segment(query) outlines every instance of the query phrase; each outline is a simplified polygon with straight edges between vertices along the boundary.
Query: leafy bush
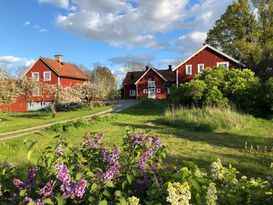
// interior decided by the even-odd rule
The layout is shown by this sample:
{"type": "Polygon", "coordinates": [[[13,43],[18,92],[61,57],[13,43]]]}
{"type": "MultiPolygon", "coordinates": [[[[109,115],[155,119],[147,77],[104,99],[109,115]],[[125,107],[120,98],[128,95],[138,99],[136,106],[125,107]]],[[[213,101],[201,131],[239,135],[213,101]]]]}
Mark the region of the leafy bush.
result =
{"type": "MultiPolygon", "coordinates": [[[[150,132],[134,132],[127,130],[121,150],[115,145],[111,149],[103,145],[103,134],[87,133],[79,146],[68,144],[64,137],[57,136],[55,144],[46,148],[35,166],[30,167],[24,179],[16,174],[16,169],[10,164],[3,165],[0,169],[0,200],[1,204],[37,204],[97,204],[101,205],[112,204],[136,205],[141,204],[212,204],[273,204],[272,185],[267,180],[257,179],[249,179],[245,176],[239,177],[241,175],[230,164],[228,168],[223,167],[220,160],[212,163],[209,170],[201,169],[195,164],[191,162],[185,162],[181,168],[165,163],[166,149],[161,145],[159,137],[154,135],[150,132]]],[[[29,148],[30,154],[35,147],[34,142],[29,142],[29,148]]]]}
{"type": "Polygon", "coordinates": [[[222,107],[235,106],[239,109],[245,112],[264,117],[273,112],[272,107],[273,98],[272,89],[272,79],[264,83],[254,76],[254,72],[247,69],[242,70],[236,69],[228,69],[221,68],[209,69],[211,68],[206,69],[201,73],[197,75],[190,81],[180,86],[177,90],[172,93],[172,99],[173,103],[188,106],[220,106],[222,107]]]}
{"type": "Polygon", "coordinates": [[[254,117],[236,112],[229,108],[206,107],[200,108],[191,108],[181,107],[179,108],[166,110],[162,119],[162,123],[172,126],[182,128],[195,131],[224,131],[234,129],[239,129],[251,126],[251,122],[254,121],[254,117]]]}

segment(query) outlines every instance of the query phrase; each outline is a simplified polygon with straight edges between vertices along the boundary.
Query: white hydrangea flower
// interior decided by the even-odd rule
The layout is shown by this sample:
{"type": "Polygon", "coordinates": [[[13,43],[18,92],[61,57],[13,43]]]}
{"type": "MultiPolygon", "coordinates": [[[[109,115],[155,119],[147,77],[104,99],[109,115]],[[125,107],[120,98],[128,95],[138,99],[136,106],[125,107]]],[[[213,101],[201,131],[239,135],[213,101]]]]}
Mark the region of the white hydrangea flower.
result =
{"type": "Polygon", "coordinates": [[[210,170],[214,179],[218,179],[221,180],[225,179],[223,172],[224,167],[223,167],[220,159],[217,159],[217,161],[212,163],[210,167],[210,170]]]}
{"type": "Polygon", "coordinates": [[[127,205],[140,205],[139,202],[140,201],[139,198],[138,198],[134,196],[130,197],[127,199],[127,205]]]}
{"type": "Polygon", "coordinates": [[[211,182],[208,187],[206,195],[206,199],[207,205],[216,205],[217,195],[217,190],[215,185],[216,184],[211,182]]]}
{"type": "Polygon", "coordinates": [[[189,205],[189,204],[191,197],[190,187],[187,181],[182,184],[178,182],[173,182],[175,183],[168,183],[168,187],[167,192],[168,190],[169,196],[167,197],[167,201],[171,203],[171,205],[189,205]]]}

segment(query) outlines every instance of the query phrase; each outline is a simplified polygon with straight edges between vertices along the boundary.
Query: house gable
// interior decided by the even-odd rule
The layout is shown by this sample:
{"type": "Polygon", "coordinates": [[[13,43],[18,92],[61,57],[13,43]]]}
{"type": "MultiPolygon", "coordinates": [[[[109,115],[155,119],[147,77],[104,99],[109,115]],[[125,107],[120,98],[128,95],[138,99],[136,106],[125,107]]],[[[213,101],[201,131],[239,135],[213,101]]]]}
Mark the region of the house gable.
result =
{"type": "Polygon", "coordinates": [[[165,81],[166,81],[168,80],[157,71],[153,68],[151,67],[136,81],[135,84],[137,85],[141,79],[145,77],[145,76],[149,74],[150,76],[152,71],[153,72],[155,72],[153,73],[159,76],[159,77],[165,81]]]}
{"type": "Polygon", "coordinates": [[[177,84],[183,83],[188,81],[192,79],[194,76],[200,72],[199,66],[203,66],[203,68],[207,68],[208,67],[213,68],[217,67],[220,63],[227,63],[229,68],[243,68],[245,65],[225,54],[223,56],[223,53],[212,47],[208,45],[204,46],[200,50],[190,57],[174,68],[175,71],[176,69],[177,75],[177,84]]]}

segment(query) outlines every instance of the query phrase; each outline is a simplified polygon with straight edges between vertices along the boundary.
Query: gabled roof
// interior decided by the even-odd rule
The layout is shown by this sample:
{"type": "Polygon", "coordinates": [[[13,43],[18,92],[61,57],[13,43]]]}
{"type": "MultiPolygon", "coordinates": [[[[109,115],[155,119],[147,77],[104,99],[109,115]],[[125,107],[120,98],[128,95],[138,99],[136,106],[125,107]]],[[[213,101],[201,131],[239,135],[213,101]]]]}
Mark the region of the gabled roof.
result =
{"type": "Polygon", "coordinates": [[[231,61],[232,61],[239,65],[243,67],[246,67],[246,65],[230,56],[219,50],[210,45],[207,44],[205,45],[189,57],[181,63],[174,68],[173,71],[174,71],[180,67],[182,65],[192,58],[197,54],[207,48],[208,48],[225,57],[231,61]]]}
{"type": "Polygon", "coordinates": [[[146,70],[146,72],[134,83],[136,84],[151,70],[153,70],[156,74],[160,75],[158,76],[160,77],[165,81],[167,81],[166,77],[165,79],[164,76],[161,75],[155,68],[151,67],[148,67],[150,68],[146,70]]]}
{"type": "Polygon", "coordinates": [[[171,70],[159,70],[151,67],[146,71],[140,71],[128,72],[124,80],[123,85],[134,85],[143,77],[144,77],[147,72],[152,69],[155,72],[165,81],[171,82],[175,82],[175,72],[174,72],[171,70]]]}
{"type": "Polygon", "coordinates": [[[51,59],[42,57],[40,57],[40,61],[41,60],[59,76],[62,77],[77,79],[79,79],[88,80],[88,76],[78,67],[74,64],[69,63],[65,62],[60,62],[56,60],[51,59]]]}

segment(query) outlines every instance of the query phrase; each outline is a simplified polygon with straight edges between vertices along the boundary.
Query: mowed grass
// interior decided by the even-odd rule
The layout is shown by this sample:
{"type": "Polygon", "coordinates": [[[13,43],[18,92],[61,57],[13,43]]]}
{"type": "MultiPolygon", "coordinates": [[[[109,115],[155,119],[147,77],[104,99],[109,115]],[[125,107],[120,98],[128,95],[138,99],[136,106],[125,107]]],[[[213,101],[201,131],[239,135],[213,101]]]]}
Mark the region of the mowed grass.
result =
{"type": "MultiPolygon", "coordinates": [[[[230,163],[247,176],[264,177],[272,175],[273,171],[270,167],[273,160],[273,122],[261,119],[256,119],[250,116],[238,114],[232,111],[218,110],[212,111],[210,120],[205,121],[201,119],[207,115],[201,115],[200,112],[207,112],[204,110],[190,110],[184,109],[178,116],[191,113],[192,117],[182,118],[182,125],[169,123],[166,124],[166,119],[171,116],[165,113],[168,108],[168,104],[163,101],[143,101],[137,105],[122,112],[105,118],[101,118],[86,125],[78,128],[72,128],[64,133],[67,137],[69,141],[76,145],[82,140],[83,135],[87,132],[103,132],[105,135],[105,141],[109,147],[115,144],[121,145],[124,134],[127,126],[133,126],[138,131],[149,129],[160,136],[162,143],[168,148],[168,161],[175,163],[179,166],[185,160],[193,161],[202,167],[209,167],[209,165],[219,157],[226,166],[230,163]],[[215,128],[201,131],[191,124],[196,124],[197,119],[208,125],[202,127],[210,127],[209,124],[218,121],[220,117],[224,123],[226,116],[234,117],[234,120],[226,119],[226,121],[231,121],[228,126],[222,126],[215,128]],[[249,148],[251,144],[257,151],[250,151],[244,148],[247,141],[249,148]],[[266,153],[261,150],[267,147],[266,153]],[[199,117],[194,118],[195,115],[199,117]]],[[[49,130],[39,134],[28,136],[29,139],[38,140],[32,160],[28,162],[26,151],[23,142],[24,138],[14,139],[0,143],[0,162],[9,161],[14,162],[15,164],[24,166],[29,163],[33,163],[39,154],[47,145],[52,144],[53,137],[59,133],[49,130]]]]}
{"type": "Polygon", "coordinates": [[[58,112],[55,118],[52,118],[52,114],[50,112],[44,111],[37,111],[22,113],[0,113],[0,133],[6,133],[4,132],[14,131],[18,130],[46,124],[60,121],[64,120],[68,120],[80,117],[94,114],[111,108],[111,106],[102,106],[100,107],[96,107],[92,109],[88,109],[86,108],[73,111],[65,112],[58,112]]]}

